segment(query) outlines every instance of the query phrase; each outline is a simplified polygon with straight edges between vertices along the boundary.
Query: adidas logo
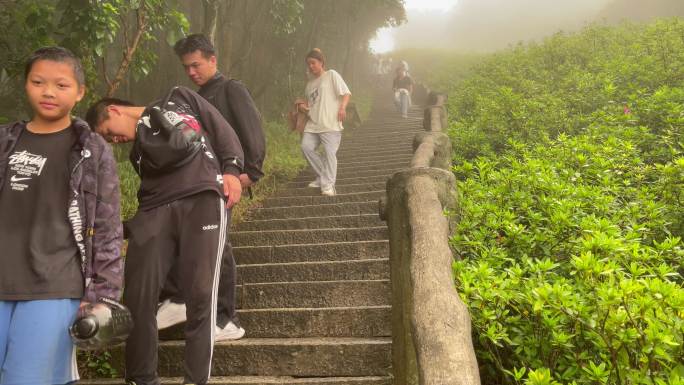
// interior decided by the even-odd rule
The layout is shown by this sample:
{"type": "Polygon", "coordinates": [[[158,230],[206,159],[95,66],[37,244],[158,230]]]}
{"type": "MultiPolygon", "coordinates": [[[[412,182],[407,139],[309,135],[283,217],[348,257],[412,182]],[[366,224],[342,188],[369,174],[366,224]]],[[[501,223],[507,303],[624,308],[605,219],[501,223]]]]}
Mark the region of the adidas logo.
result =
{"type": "Polygon", "coordinates": [[[202,231],[203,229],[204,231],[218,229],[219,226],[217,225],[206,225],[202,227],[202,231]]]}

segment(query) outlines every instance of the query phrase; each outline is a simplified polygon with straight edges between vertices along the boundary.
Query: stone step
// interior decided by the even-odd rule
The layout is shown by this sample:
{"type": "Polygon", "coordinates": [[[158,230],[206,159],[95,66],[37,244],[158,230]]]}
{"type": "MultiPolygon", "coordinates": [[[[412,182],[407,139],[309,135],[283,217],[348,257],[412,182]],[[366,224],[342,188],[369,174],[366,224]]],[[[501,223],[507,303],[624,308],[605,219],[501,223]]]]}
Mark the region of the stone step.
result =
{"type": "MultiPolygon", "coordinates": [[[[386,190],[386,181],[381,181],[368,183],[341,185],[336,185],[336,191],[338,195],[363,192],[386,190]]],[[[303,196],[309,196],[320,195],[320,188],[304,187],[300,187],[296,188],[291,188],[279,191],[277,193],[274,197],[303,196]]]]}
{"type": "Polygon", "coordinates": [[[378,214],[364,214],[362,215],[345,215],[329,217],[318,217],[287,219],[259,220],[242,222],[234,227],[234,231],[252,231],[275,230],[302,229],[341,228],[364,227],[375,227],[384,226],[385,222],[380,219],[378,214]]]}
{"type": "Polygon", "coordinates": [[[420,127],[401,125],[393,124],[395,123],[386,124],[378,122],[377,124],[366,128],[361,131],[356,131],[348,135],[343,135],[343,140],[351,140],[367,138],[372,138],[380,142],[384,140],[392,140],[403,135],[407,135],[412,131],[416,129],[420,129],[420,127]]]}
{"type": "Polygon", "coordinates": [[[408,149],[398,151],[394,150],[386,152],[379,152],[379,150],[371,151],[373,150],[366,151],[350,152],[342,154],[338,153],[338,162],[357,161],[375,161],[383,159],[390,157],[394,158],[402,156],[406,157],[412,152],[408,149]]]}
{"type": "Polygon", "coordinates": [[[338,159],[338,167],[346,166],[363,165],[370,165],[380,163],[390,162],[394,162],[401,163],[399,162],[409,163],[412,158],[413,154],[398,154],[390,156],[383,156],[379,157],[373,155],[356,158],[350,158],[342,160],[338,159]]]}
{"type": "Polygon", "coordinates": [[[388,139],[393,135],[398,135],[423,130],[422,124],[416,125],[412,120],[414,119],[407,119],[411,121],[394,121],[385,123],[381,123],[365,128],[363,132],[357,131],[347,136],[343,136],[342,143],[344,143],[346,139],[353,139],[369,137],[377,137],[379,142],[384,139],[388,139]]]}
{"type": "Polygon", "coordinates": [[[244,309],[293,308],[351,307],[364,306],[378,306],[390,304],[390,289],[389,280],[363,280],[337,281],[291,282],[245,284],[237,286],[237,294],[236,307],[244,309]]]}
{"type": "Polygon", "coordinates": [[[229,234],[230,240],[233,246],[264,246],[271,245],[302,244],[363,241],[374,240],[383,240],[388,239],[388,231],[386,226],[377,226],[379,227],[357,228],[325,229],[271,230],[265,231],[236,231],[229,234]]]}
{"type": "MultiPolygon", "coordinates": [[[[352,169],[344,171],[338,171],[337,175],[337,179],[354,178],[378,175],[391,175],[396,172],[409,167],[409,164],[403,165],[398,165],[394,165],[374,168],[366,168],[356,171],[352,169]]],[[[310,181],[315,179],[316,175],[314,171],[310,169],[306,169],[299,174],[296,180],[303,179],[310,181]]]]}
{"type": "Polygon", "coordinates": [[[376,280],[389,279],[389,261],[386,257],[381,259],[356,260],[346,261],[296,262],[238,265],[238,284],[255,283],[295,282],[312,281],[358,280],[376,280]]]}
{"type": "Polygon", "coordinates": [[[361,171],[383,169],[389,168],[406,167],[410,166],[410,158],[406,157],[407,161],[402,161],[400,162],[392,159],[383,161],[377,161],[367,162],[364,164],[360,164],[356,163],[352,164],[344,164],[338,163],[338,175],[342,172],[353,171],[361,171]]]}
{"type": "MultiPolygon", "coordinates": [[[[391,338],[384,337],[370,338],[312,338],[257,339],[245,338],[240,340],[219,342],[214,347],[212,370],[212,376],[282,376],[305,377],[344,377],[385,376],[389,375],[391,364],[391,338]]],[[[159,374],[163,377],[181,377],[184,372],[184,341],[162,341],[159,347],[159,374]]],[[[123,347],[111,349],[113,366],[123,374],[123,347]]]]}
{"type": "MultiPolygon", "coordinates": [[[[373,170],[367,170],[361,171],[355,174],[351,172],[340,174],[337,175],[337,180],[352,180],[357,181],[361,178],[376,176],[383,176],[388,179],[395,173],[402,170],[408,167],[395,167],[393,168],[389,168],[373,170]]],[[[315,179],[316,176],[312,172],[308,171],[304,171],[297,176],[294,180],[296,182],[304,182],[308,183],[315,179]]]]}
{"type": "MultiPolygon", "coordinates": [[[[364,307],[309,308],[248,309],[238,310],[238,315],[241,325],[246,329],[246,338],[286,338],[309,337],[387,337],[391,336],[391,306],[366,306],[364,307]]],[[[159,331],[160,339],[167,340],[184,340],[184,323],[159,331]]]]}
{"type": "Polygon", "coordinates": [[[342,143],[338,151],[347,150],[372,148],[381,149],[400,147],[412,144],[413,138],[412,132],[408,134],[401,135],[391,138],[383,138],[375,136],[360,137],[352,139],[343,139],[342,143]]]}
{"type": "Polygon", "coordinates": [[[337,193],[334,197],[320,195],[320,190],[312,195],[267,198],[263,204],[263,208],[274,207],[305,206],[336,203],[361,202],[366,202],[371,201],[376,202],[382,197],[386,195],[385,189],[382,189],[373,191],[346,193],[348,194],[337,193]]]}
{"type": "MultiPolygon", "coordinates": [[[[402,168],[406,168],[410,166],[410,159],[405,162],[388,161],[384,162],[374,162],[370,164],[360,164],[342,165],[338,164],[337,175],[339,177],[343,176],[347,176],[356,172],[361,172],[365,171],[391,169],[402,168]]],[[[302,174],[303,173],[314,175],[314,171],[309,168],[302,170],[302,174]]]]}
{"type": "Polygon", "coordinates": [[[305,206],[274,207],[255,209],[249,216],[249,220],[283,219],[294,218],[324,217],[322,216],[349,215],[372,214],[378,213],[378,202],[369,201],[371,202],[359,202],[337,203],[324,204],[305,206]]]}
{"type": "Polygon", "coordinates": [[[404,131],[389,133],[385,136],[378,133],[371,133],[367,135],[347,138],[343,138],[340,148],[354,148],[357,146],[366,146],[370,144],[375,144],[379,148],[401,144],[412,143],[415,135],[415,131],[408,131],[404,130],[404,131]]]}
{"type": "MultiPolygon", "coordinates": [[[[388,376],[348,377],[322,377],[306,378],[286,376],[273,377],[253,376],[241,376],[225,377],[215,376],[210,378],[207,384],[212,385],[269,385],[273,384],[290,385],[392,385],[392,378],[388,376]]],[[[82,379],[78,383],[84,385],[125,385],[125,380],[115,378],[113,379],[82,379]]],[[[161,383],[165,385],[170,384],[178,385],[183,383],[183,377],[175,377],[171,378],[161,378],[161,383]]]]}
{"type": "Polygon", "coordinates": [[[339,242],[315,244],[299,244],[289,245],[265,246],[233,247],[234,255],[237,265],[313,261],[359,260],[385,258],[389,257],[389,241],[385,240],[374,241],[339,242]]]}
{"type": "MultiPolygon", "coordinates": [[[[375,176],[364,177],[356,178],[345,178],[343,179],[337,178],[336,183],[336,188],[344,186],[365,184],[376,183],[386,183],[388,179],[390,179],[391,175],[377,175],[375,176]]],[[[285,185],[285,189],[296,188],[304,188],[315,178],[311,177],[307,179],[303,178],[289,182],[285,185]]]]}
{"type": "Polygon", "coordinates": [[[354,157],[374,154],[375,156],[380,154],[387,155],[408,154],[412,153],[412,141],[391,146],[382,146],[382,147],[370,145],[345,148],[340,148],[337,153],[337,158],[342,160],[353,159],[354,157]]]}

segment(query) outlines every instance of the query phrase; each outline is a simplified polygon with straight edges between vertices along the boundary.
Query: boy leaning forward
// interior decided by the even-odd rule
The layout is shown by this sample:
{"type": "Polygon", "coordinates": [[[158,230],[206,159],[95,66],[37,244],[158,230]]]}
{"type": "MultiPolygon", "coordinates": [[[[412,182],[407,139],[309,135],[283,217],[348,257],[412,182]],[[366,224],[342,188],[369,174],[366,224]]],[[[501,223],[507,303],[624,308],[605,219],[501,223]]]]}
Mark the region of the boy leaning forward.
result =
{"type": "Polygon", "coordinates": [[[180,271],[179,282],[187,307],[184,384],[206,384],[210,375],[216,319],[216,303],[219,269],[225,239],[226,205],[232,206],[240,199],[241,191],[239,177],[243,167],[243,154],[239,140],[232,128],[215,108],[195,92],[183,87],[177,87],[168,94],[163,102],[157,102],[147,107],[134,105],[119,99],[103,99],[90,108],[86,118],[93,128],[111,143],[133,142],[130,160],[142,180],[138,192],[139,210],[128,223],[129,243],[126,258],[124,304],[131,310],[135,325],[126,343],[126,381],[138,385],[155,385],[160,383],[157,373],[158,358],[156,313],[159,294],[173,265],[180,271]],[[202,137],[201,150],[180,162],[162,167],[156,156],[165,154],[159,145],[160,129],[153,108],[161,109],[170,122],[195,131],[202,137]]]}

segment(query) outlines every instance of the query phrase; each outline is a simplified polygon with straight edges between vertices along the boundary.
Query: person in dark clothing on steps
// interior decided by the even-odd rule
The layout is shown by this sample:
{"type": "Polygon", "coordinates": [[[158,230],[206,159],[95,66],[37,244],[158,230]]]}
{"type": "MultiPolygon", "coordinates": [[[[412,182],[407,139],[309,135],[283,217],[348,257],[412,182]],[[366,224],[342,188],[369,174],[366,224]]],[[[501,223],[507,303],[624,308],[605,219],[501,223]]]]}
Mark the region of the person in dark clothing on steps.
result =
{"type": "Polygon", "coordinates": [[[402,115],[403,118],[407,118],[408,110],[411,105],[411,98],[414,83],[412,79],[408,74],[407,70],[406,70],[403,65],[396,69],[396,76],[393,81],[394,101],[397,108],[402,115]]]}
{"type": "MultiPolygon", "coordinates": [[[[260,115],[248,90],[241,82],[226,77],[217,71],[217,64],[215,50],[208,38],[201,34],[192,34],[175,43],[174,49],[181,61],[189,78],[199,87],[198,93],[213,105],[236,131],[242,145],[245,159],[244,170],[240,177],[241,186],[247,190],[263,176],[262,167],[265,155],[265,142],[260,115]]],[[[230,241],[226,239],[220,277],[217,319],[216,341],[240,339],[245,333],[239,322],[235,308],[236,274],[236,266],[230,241]]],[[[162,294],[162,303],[157,314],[157,321],[160,329],[185,321],[185,306],[175,278],[185,273],[181,271],[175,271],[167,283],[162,294]]],[[[229,208],[227,215],[229,229],[231,212],[229,208]]]]}
{"type": "Polygon", "coordinates": [[[126,343],[126,380],[137,385],[160,384],[157,373],[158,357],[157,326],[155,316],[160,292],[172,267],[176,264],[183,273],[177,280],[187,304],[187,322],[185,328],[185,384],[207,384],[210,374],[216,319],[216,303],[219,270],[226,232],[226,206],[231,207],[240,200],[241,192],[239,176],[243,168],[243,155],[239,139],[231,127],[214,107],[198,94],[184,87],[177,87],[171,91],[163,102],[157,102],[147,107],[132,105],[126,101],[109,98],[95,103],[87,112],[87,120],[96,131],[113,143],[134,142],[130,158],[141,179],[138,195],[139,207],[137,213],[127,224],[129,243],[126,257],[124,303],[131,311],[135,324],[126,343]],[[173,133],[181,127],[183,136],[195,138],[196,151],[182,158],[174,157],[174,162],[169,160],[169,154],[176,153],[173,133]]]}

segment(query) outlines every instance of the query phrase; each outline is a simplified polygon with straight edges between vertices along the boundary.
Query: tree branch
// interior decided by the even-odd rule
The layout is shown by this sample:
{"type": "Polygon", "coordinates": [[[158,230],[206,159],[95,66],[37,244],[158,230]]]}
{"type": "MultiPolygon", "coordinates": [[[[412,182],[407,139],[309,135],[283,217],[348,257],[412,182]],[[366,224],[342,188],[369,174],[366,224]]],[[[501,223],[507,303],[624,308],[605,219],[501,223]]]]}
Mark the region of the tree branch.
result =
{"type": "Polygon", "coordinates": [[[111,80],[108,75],[106,62],[106,58],[104,56],[100,58],[102,67],[102,71],[104,79],[109,89],[112,85],[112,84],[111,80]]]}
{"type": "Polygon", "coordinates": [[[125,42],[126,48],[125,48],[121,62],[114,79],[109,85],[107,95],[109,97],[113,96],[120,85],[130,66],[134,55],[140,43],[142,37],[146,30],[148,21],[145,12],[144,5],[141,5],[139,9],[136,11],[137,15],[137,29],[132,41],[129,46],[128,40],[125,42]]]}

